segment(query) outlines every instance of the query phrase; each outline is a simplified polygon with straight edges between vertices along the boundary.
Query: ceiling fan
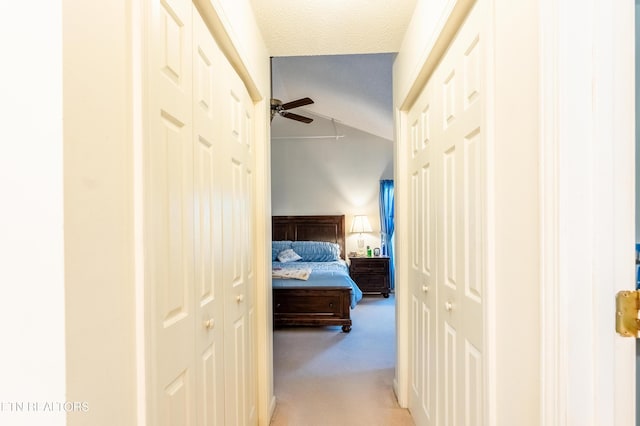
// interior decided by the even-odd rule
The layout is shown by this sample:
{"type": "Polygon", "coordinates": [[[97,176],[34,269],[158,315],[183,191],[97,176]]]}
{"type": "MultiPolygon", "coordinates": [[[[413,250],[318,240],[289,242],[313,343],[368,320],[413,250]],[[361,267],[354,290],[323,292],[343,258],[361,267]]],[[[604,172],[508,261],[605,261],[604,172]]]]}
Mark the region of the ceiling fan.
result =
{"type": "Polygon", "coordinates": [[[278,99],[271,98],[271,122],[275,115],[279,115],[283,117],[305,123],[310,123],[314,120],[308,117],[302,116],[288,111],[290,110],[299,107],[312,104],[314,103],[312,99],[307,97],[285,103],[283,103],[278,99]]]}

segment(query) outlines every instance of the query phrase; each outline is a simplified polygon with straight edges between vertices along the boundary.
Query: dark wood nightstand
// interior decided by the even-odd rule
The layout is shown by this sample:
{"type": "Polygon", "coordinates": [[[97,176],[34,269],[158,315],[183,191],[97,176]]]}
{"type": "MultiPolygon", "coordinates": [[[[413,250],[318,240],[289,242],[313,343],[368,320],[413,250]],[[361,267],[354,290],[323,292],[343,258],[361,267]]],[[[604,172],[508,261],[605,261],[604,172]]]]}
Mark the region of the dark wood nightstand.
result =
{"type": "Polygon", "coordinates": [[[381,293],[385,298],[389,298],[390,289],[389,266],[389,257],[385,256],[375,256],[373,257],[354,257],[350,258],[350,276],[356,283],[363,293],[381,293]]]}

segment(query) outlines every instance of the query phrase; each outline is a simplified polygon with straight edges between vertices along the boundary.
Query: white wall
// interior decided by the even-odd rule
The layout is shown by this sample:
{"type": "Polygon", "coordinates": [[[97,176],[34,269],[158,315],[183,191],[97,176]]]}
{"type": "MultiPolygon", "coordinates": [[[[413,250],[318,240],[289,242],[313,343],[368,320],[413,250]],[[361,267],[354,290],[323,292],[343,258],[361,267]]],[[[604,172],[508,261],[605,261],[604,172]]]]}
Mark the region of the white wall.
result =
{"type": "Polygon", "coordinates": [[[65,411],[55,404],[50,411],[45,408],[44,402],[65,403],[64,259],[62,177],[62,40],[61,0],[37,0],[33,2],[1,2],[0,9],[3,20],[0,42],[4,65],[0,71],[0,113],[3,131],[0,143],[0,193],[3,199],[0,214],[0,333],[0,424],[17,426],[46,424],[54,426],[65,425],[65,411]],[[11,403],[22,403],[20,407],[11,403]]]}
{"type": "Polygon", "coordinates": [[[430,54],[446,20],[457,0],[418,0],[412,19],[407,30],[400,50],[394,64],[394,73],[402,77],[394,80],[400,84],[394,88],[394,98],[404,100],[410,90],[412,83],[420,72],[422,65],[430,54]]]}
{"type": "Polygon", "coordinates": [[[131,0],[118,0],[93,4],[78,0],[63,0],[64,157],[65,201],[65,269],[67,353],[67,394],[69,399],[87,401],[90,409],[85,413],[74,413],[68,417],[68,425],[95,425],[136,424],[136,308],[134,266],[133,115],[131,10],[135,2],[131,0]]]}
{"type": "Polygon", "coordinates": [[[489,198],[489,244],[493,251],[490,255],[489,267],[492,273],[487,290],[491,303],[488,304],[490,355],[498,368],[489,372],[489,382],[495,385],[493,414],[497,425],[514,425],[524,418],[531,424],[539,424],[540,405],[539,394],[540,360],[540,338],[537,332],[514,334],[513,318],[518,318],[518,325],[530,330],[536,330],[540,323],[540,293],[539,168],[539,122],[537,98],[539,93],[538,69],[539,65],[538,27],[536,1],[522,1],[517,3],[507,0],[494,0],[493,43],[486,48],[493,51],[493,87],[488,87],[489,97],[493,101],[494,113],[489,112],[488,127],[494,139],[489,149],[489,180],[492,187],[489,198]],[[528,303],[511,303],[519,299],[528,303]],[[518,347],[517,355],[512,352],[513,347],[518,347]]]}
{"type": "Polygon", "coordinates": [[[340,139],[297,139],[273,140],[271,161],[272,179],[272,215],[303,215],[346,214],[347,252],[356,250],[356,237],[348,234],[354,214],[367,214],[374,232],[365,236],[365,244],[379,248],[379,180],[384,179],[393,179],[393,145],[391,141],[349,128],[342,128],[345,137],[340,139]]]}

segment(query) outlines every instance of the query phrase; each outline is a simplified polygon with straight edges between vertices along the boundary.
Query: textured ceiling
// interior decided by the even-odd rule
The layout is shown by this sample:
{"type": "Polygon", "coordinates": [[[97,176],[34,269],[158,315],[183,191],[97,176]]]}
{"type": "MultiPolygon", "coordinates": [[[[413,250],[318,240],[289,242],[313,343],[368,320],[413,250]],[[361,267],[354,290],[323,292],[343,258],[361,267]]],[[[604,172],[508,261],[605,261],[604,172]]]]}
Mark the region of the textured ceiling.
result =
{"type": "Polygon", "coordinates": [[[325,55],[392,52],[398,52],[417,0],[250,0],[258,24],[271,56],[325,55]]]}
{"type": "Polygon", "coordinates": [[[393,141],[392,88],[392,63],[399,49],[416,4],[416,0],[250,0],[269,53],[273,57],[272,78],[272,97],[288,102],[304,97],[311,97],[316,103],[291,111],[300,114],[313,114],[314,123],[307,125],[280,117],[275,117],[271,130],[274,137],[296,134],[303,136],[321,135],[333,128],[332,119],[340,125],[354,128],[393,141]]]}

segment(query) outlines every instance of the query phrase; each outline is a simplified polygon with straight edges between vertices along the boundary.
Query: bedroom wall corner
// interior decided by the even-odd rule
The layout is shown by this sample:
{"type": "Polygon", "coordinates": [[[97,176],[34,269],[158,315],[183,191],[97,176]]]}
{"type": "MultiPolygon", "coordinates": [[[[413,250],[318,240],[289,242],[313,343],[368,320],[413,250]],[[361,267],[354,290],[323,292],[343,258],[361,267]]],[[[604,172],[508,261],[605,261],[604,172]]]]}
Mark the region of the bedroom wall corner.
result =
{"type": "Polygon", "coordinates": [[[357,236],[349,232],[354,215],[361,214],[367,215],[372,227],[372,233],[363,234],[365,245],[380,247],[379,190],[381,179],[393,179],[393,142],[355,129],[343,127],[345,137],[339,140],[305,139],[272,140],[271,173],[272,214],[276,216],[297,215],[324,215],[345,214],[346,224],[346,252],[357,251],[357,236]]]}

